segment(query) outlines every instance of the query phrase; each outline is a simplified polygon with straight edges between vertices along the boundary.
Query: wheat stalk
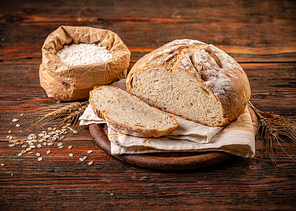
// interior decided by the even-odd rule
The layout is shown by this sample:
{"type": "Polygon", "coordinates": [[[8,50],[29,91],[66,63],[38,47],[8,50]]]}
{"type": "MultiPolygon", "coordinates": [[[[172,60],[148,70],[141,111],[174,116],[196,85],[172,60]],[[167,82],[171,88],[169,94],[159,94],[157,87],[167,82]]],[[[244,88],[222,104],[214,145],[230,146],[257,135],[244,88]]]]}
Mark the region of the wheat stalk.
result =
{"type": "MultiPolygon", "coordinates": [[[[43,127],[47,125],[56,125],[59,127],[65,125],[69,126],[73,128],[79,126],[78,122],[79,118],[82,114],[88,105],[88,101],[84,102],[76,102],[68,104],[60,104],[58,109],[56,109],[53,111],[44,115],[41,115],[41,118],[34,124],[29,128],[32,129],[38,129],[43,127]]],[[[42,113],[47,112],[45,111],[49,109],[45,109],[42,113]]]]}
{"type": "Polygon", "coordinates": [[[293,141],[296,142],[296,125],[294,120],[275,114],[271,112],[264,112],[258,109],[250,102],[249,103],[249,104],[252,108],[259,118],[259,129],[261,137],[265,140],[266,152],[267,157],[269,157],[276,167],[277,165],[277,161],[276,156],[273,150],[274,143],[278,144],[278,145],[287,155],[288,156],[295,161],[295,159],[289,155],[280,143],[284,142],[281,136],[285,136],[289,138],[293,141]]]}

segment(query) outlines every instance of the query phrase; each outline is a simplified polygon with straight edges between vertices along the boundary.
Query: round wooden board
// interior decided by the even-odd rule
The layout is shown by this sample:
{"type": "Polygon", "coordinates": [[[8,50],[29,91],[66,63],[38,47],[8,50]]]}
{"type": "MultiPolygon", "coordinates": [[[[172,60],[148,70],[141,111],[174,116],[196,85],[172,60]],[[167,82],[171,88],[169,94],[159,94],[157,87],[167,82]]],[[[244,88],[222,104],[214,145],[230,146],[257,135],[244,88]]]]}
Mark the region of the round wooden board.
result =
{"type": "MultiPolygon", "coordinates": [[[[138,166],[146,168],[162,170],[186,170],[210,166],[227,160],[235,156],[230,154],[222,152],[187,152],[165,153],[142,154],[132,155],[112,155],[111,152],[110,142],[106,133],[108,127],[104,124],[105,125],[90,124],[89,128],[91,135],[93,138],[104,151],[115,158],[127,163],[138,166]]],[[[258,128],[258,122],[257,117],[253,110],[248,106],[249,112],[250,112],[254,128],[256,135],[258,128]]]]}

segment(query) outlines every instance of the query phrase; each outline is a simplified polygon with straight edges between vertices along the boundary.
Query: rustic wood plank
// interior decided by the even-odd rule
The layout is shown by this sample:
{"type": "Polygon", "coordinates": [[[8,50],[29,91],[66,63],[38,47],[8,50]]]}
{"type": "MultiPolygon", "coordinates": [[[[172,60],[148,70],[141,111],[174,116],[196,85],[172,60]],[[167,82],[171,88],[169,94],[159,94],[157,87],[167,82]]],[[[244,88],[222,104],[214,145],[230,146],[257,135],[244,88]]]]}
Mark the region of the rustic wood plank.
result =
{"type": "Polygon", "coordinates": [[[225,2],[210,4],[206,1],[193,2],[189,1],[180,3],[168,1],[164,1],[149,3],[142,1],[138,3],[129,3],[126,1],[114,3],[90,1],[86,4],[79,1],[73,1],[72,9],[68,10],[67,5],[62,2],[45,1],[42,6],[34,1],[21,1],[13,6],[7,3],[2,6],[10,5],[1,15],[1,22],[7,30],[2,31],[2,36],[5,41],[1,43],[4,46],[11,41],[16,41],[23,44],[30,43],[42,43],[47,35],[61,25],[86,25],[113,30],[119,34],[128,46],[141,47],[151,46],[155,48],[177,38],[192,38],[217,45],[253,47],[272,47],[285,48],[289,47],[295,51],[295,36],[286,36],[286,34],[295,34],[294,28],[288,26],[295,24],[292,16],[296,5],[289,1],[264,1],[255,4],[254,2],[242,3],[241,1],[225,2]],[[39,36],[29,36],[26,32],[28,29],[39,36]],[[7,25],[16,26],[12,28],[7,28],[7,25]],[[152,34],[148,39],[146,33],[152,34]]]}
{"type": "MultiPolygon", "coordinates": [[[[235,158],[214,166],[182,172],[153,170],[135,167],[117,160],[107,155],[93,140],[87,128],[81,128],[78,134],[67,135],[63,142],[64,148],[59,149],[57,144],[34,149],[34,153],[17,156],[22,149],[21,144],[10,148],[7,136],[11,135],[18,140],[26,140],[28,135],[34,131],[25,130],[30,124],[35,122],[40,110],[59,103],[55,100],[47,97],[45,92],[39,85],[38,69],[41,62],[41,48],[45,39],[50,33],[61,25],[90,26],[109,29],[117,33],[132,52],[130,68],[136,61],[147,53],[166,43],[175,39],[190,38],[213,44],[233,56],[245,70],[249,78],[252,91],[251,102],[260,109],[295,118],[296,92],[296,46],[295,25],[296,3],[288,0],[281,1],[275,0],[251,1],[230,0],[226,1],[191,0],[175,1],[163,0],[153,1],[141,0],[136,2],[127,0],[116,1],[74,0],[39,1],[31,0],[0,1],[0,165],[0,185],[0,210],[169,210],[205,210],[209,209],[262,210],[294,210],[296,190],[296,163],[275,142],[274,149],[277,156],[279,165],[276,169],[265,157],[264,139],[258,135],[256,142],[256,157],[251,159],[235,158]],[[13,118],[18,118],[22,127],[16,127],[13,118]],[[44,157],[42,161],[37,160],[36,151],[44,157]],[[88,158],[83,162],[78,160],[86,154],[88,158]],[[92,165],[86,165],[89,160],[95,161],[92,165]],[[51,150],[50,154],[46,154],[47,150],[51,150]],[[91,149],[92,154],[86,153],[91,149]],[[75,154],[70,158],[69,153],[75,154]],[[68,149],[69,144],[74,147],[68,149]]],[[[282,147],[296,160],[296,144],[285,138],[282,147]]]]}

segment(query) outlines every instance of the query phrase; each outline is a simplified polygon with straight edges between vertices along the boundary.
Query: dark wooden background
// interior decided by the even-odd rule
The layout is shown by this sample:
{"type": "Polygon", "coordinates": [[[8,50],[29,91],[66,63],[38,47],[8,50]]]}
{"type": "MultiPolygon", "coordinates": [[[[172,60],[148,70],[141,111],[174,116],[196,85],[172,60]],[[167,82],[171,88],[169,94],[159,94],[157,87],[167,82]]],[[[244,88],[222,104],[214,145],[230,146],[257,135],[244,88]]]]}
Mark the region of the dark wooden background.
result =
{"type": "MultiPolygon", "coordinates": [[[[52,1],[24,0],[1,0],[0,5],[0,163],[0,210],[7,210],[200,210],[234,209],[239,210],[293,210],[296,206],[296,162],[289,158],[277,144],[274,149],[278,159],[278,168],[266,160],[264,141],[260,136],[256,140],[256,156],[251,159],[235,158],[211,167],[179,172],[153,170],[136,167],[119,161],[108,155],[94,142],[87,129],[81,129],[78,134],[67,136],[63,142],[64,148],[59,150],[57,146],[46,146],[35,150],[33,154],[16,155],[22,150],[21,146],[9,147],[7,135],[12,135],[14,139],[25,140],[30,132],[25,129],[36,120],[36,114],[43,108],[59,103],[55,100],[47,97],[45,92],[39,85],[38,70],[41,60],[41,47],[49,34],[61,25],[88,26],[112,30],[120,36],[132,53],[130,67],[141,57],[156,48],[172,40],[184,38],[194,39],[213,44],[233,56],[243,67],[249,78],[252,91],[251,102],[258,108],[265,111],[272,111],[281,115],[296,118],[296,5],[294,0],[264,0],[260,1],[250,0],[186,0],[176,1],[160,0],[132,1],[124,0],[118,1],[72,0],[52,1]],[[43,160],[38,162],[35,151],[43,155],[43,160]],[[20,127],[16,127],[13,118],[18,118],[20,127]],[[79,157],[88,156],[86,161],[80,162],[79,157]],[[94,161],[93,165],[87,165],[87,161],[94,161]],[[46,155],[48,148],[53,153],[46,155]],[[73,153],[74,157],[69,157],[68,153],[73,153]],[[94,153],[88,154],[89,149],[94,153]],[[73,148],[67,149],[70,144],[73,148]]],[[[287,139],[281,144],[291,156],[296,160],[296,144],[287,139]]]]}

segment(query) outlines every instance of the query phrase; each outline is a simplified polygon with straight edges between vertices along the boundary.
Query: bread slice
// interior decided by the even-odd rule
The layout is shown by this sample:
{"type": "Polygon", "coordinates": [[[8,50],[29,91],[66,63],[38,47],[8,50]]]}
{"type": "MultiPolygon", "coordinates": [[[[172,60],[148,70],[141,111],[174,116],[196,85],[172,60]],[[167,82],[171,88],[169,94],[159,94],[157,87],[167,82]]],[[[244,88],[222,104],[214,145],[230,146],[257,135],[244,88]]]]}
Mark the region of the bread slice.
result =
{"type": "Polygon", "coordinates": [[[138,60],[131,70],[126,81],[127,91],[139,97],[149,104],[163,110],[183,117],[190,120],[209,126],[222,126],[237,118],[244,110],[250,98],[251,93],[248,79],[244,71],[236,61],[226,53],[212,45],[209,45],[199,41],[186,39],[184,40],[176,40],[165,45],[155,50],[138,60]]]}
{"type": "Polygon", "coordinates": [[[119,132],[124,134],[128,134],[133,136],[144,137],[157,137],[164,136],[170,133],[178,126],[176,121],[173,117],[158,109],[150,106],[146,103],[137,97],[117,87],[109,85],[102,85],[94,88],[90,93],[90,97],[89,101],[94,110],[97,112],[98,116],[105,119],[110,127],[119,132]]]}

